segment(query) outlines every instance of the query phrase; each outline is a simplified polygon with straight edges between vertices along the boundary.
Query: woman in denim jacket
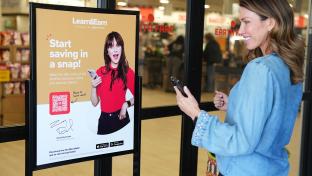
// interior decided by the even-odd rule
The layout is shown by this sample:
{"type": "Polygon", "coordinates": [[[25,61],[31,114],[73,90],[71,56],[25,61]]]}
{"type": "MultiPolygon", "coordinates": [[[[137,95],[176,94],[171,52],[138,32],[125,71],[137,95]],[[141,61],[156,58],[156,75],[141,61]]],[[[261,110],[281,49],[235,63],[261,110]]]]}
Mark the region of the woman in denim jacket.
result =
{"type": "Polygon", "coordinates": [[[217,91],[214,100],[214,105],[220,110],[226,110],[226,118],[223,124],[217,117],[199,109],[198,103],[186,87],[184,89],[188,97],[184,97],[175,86],[177,97],[177,102],[180,109],[193,119],[197,118],[196,126],[192,137],[192,144],[196,146],[205,148],[216,155],[218,169],[224,176],[288,176],[289,168],[288,156],[285,147],[289,143],[298,111],[302,96],[303,67],[305,48],[303,40],[295,34],[294,27],[294,14],[287,0],[240,0],[240,5],[239,16],[241,22],[239,33],[244,39],[246,47],[249,51],[247,58],[249,62],[245,68],[240,80],[230,91],[229,97],[223,93],[217,91]]]}

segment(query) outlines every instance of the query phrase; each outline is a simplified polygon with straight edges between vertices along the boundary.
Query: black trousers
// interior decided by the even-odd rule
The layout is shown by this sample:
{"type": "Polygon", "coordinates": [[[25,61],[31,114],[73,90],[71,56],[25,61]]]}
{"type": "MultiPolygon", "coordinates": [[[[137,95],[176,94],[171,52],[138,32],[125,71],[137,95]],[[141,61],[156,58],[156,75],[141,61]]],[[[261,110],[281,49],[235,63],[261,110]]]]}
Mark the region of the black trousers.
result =
{"type": "Polygon", "coordinates": [[[115,132],[119,130],[128,124],[130,121],[128,112],[126,112],[126,118],[125,118],[121,120],[119,118],[120,109],[118,111],[110,113],[102,112],[98,121],[98,129],[97,133],[98,135],[102,135],[109,134],[115,132]]]}

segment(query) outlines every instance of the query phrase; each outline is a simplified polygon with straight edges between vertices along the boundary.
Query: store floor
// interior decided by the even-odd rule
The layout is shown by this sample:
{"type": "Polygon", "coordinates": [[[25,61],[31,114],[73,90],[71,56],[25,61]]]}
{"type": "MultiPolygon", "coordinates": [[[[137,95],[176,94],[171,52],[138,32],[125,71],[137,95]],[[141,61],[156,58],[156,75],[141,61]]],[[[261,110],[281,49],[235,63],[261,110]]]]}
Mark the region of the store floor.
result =
{"type": "MultiPolygon", "coordinates": [[[[142,138],[141,145],[142,149],[141,158],[141,176],[179,176],[180,135],[181,131],[181,116],[172,116],[174,117],[161,118],[150,120],[146,120],[142,121],[142,138]]],[[[0,176],[24,176],[25,145],[25,141],[17,141],[0,144],[0,176]]],[[[85,162],[57,167],[34,172],[34,176],[93,176],[93,161],[85,162]]],[[[170,105],[175,104],[175,94],[171,93],[167,93],[157,90],[143,89],[143,107],[170,105]]],[[[301,124],[301,116],[296,120],[296,124],[290,145],[286,147],[290,150],[290,159],[291,167],[290,176],[294,176],[298,175],[298,169],[300,150],[301,124]]],[[[132,154],[113,157],[113,176],[128,176],[132,175],[132,154]]],[[[198,155],[198,176],[204,176],[206,164],[207,154],[205,150],[200,149],[198,155]]],[[[205,94],[201,97],[204,101],[212,98],[212,94],[205,94]]],[[[218,111],[213,113],[223,118],[224,113],[218,111]]]]}

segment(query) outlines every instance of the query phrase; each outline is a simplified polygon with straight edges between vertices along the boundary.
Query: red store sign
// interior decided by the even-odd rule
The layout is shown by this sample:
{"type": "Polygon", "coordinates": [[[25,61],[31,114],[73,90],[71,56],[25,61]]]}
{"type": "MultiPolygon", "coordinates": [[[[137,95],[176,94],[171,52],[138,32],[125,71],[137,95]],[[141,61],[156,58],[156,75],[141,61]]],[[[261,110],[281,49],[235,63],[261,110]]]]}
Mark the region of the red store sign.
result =
{"type": "Polygon", "coordinates": [[[165,33],[172,32],[174,31],[174,27],[173,25],[169,25],[153,23],[145,23],[141,22],[140,27],[140,32],[156,32],[165,33]]]}
{"type": "Polygon", "coordinates": [[[172,32],[174,31],[174,27],[173,25],[161,24],[154,23],[154,12],[153,8],[140,8],[141,19],[140,28],[140,32],[154,32],[167,33],[172,32]]]}
{"type": "Polygon", "coordinates": [[[238,29],[235,29],[236,25],[236,22],[235,21],[231,21],[231,25],[230,29],[220,27],[216,27],[215,30],[215,35],[218,36],[223,36],[225,37],[229,35],[233,35],[238,32],[238,29]]]}

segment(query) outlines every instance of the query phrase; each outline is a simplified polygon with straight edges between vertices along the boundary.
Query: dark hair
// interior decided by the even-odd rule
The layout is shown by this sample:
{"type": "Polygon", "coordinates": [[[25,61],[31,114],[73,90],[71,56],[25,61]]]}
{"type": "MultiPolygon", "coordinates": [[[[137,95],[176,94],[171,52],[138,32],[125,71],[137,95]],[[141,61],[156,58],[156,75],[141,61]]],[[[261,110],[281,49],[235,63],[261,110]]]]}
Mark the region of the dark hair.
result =
{"type": "Polygon", "coordinates": [[[183,35],[179,35],[176,39],[175,42],[180,44],[184,44],[184,39],[183,35]]]}
{"type": "MultiPolygon", "coordinates": [[[[305,44],[303,40],[300,36],[296,35],[294,28],[294,13],[287,0],[240,0],[239,5],[249,10],[254,12],[259,15],[261,20],[264,20],[268,18],[272,18],[275,20],[276,24],[269,34],[269,43],[266,51],[270,50],[276,53],[281,56],[281,57],[290,69],[291,75],[290,73],[291,82],[295,84],[303,81],[303,69],[305,49],[305,44]]],[[[257,48],[248,52],[247,59],[250,60],[263,55],[260,49],[261,48],[257,48]]]]}
{"type": "Polygon", "coordinates": [[[215,40],[215,38],[213,34],[211,33],[207,33],[205,34],[205,38],[207,41],[211,41],[215,40]]]}
{"type": "Polygon", "coordinates": [[[111,59],[108,54],[108,48],[112,47],[114,39],[116,40],[118,46],[121,46],[122,49],[120,58],[117,69],[118,70],[118,74],[116,75],[114,71],[111,72],[112,79],[110,85],[110,90],[112,90],[112,86],[115,80],[120,79],[123,81],[124,85],[124,90],[128,89],[127,88],[127,80],[126,75],[128,71],[129,67],[128,62],[125,55],[124,42],[121,36],[118,32],[112,31],[112,32],[108,34],[105,41],[104,50],[104,59],[106,71],[107,72],[103,74],[108,74],[111,69],[110,67],[111,59]]]}

